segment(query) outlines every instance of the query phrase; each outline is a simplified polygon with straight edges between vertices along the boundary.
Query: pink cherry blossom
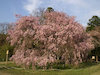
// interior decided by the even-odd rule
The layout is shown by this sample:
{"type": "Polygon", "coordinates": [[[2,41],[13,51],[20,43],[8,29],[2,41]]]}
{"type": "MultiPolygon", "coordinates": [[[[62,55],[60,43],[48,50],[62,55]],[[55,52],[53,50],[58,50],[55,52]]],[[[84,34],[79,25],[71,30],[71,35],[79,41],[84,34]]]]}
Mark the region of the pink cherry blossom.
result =
{"type": "Polygon", "coordinates": [[[75,65],[80,63],[85,60],[86,56],[88,55],[88,51],[90,51],[93,47],[92,40],[91,42],[91,37],[87,34],[82,26],[82,25],[75,21],[75,19],[73,16],[69,16],[64,13],[60,12],[59,12],[53,11],[55,12],[45,12],[43,18],[44,16],[42,23],[40,23],[39,17],[29,16],[24,16],[19,18],[15,24],[16,24],[13,29],[9,30],[8,33],[9,37],[8,38],[11,44],[11,45],[15,45],[15,53],[11,58],[15,63],[20,65],[23,64],[27,66],[31,65],[31,63],[34,68],[36,65],[40,66],[44,66],[46,67],[48,63],[54,63],[58,61],[62,61],[67,64],[73,64],[75,65]]]}

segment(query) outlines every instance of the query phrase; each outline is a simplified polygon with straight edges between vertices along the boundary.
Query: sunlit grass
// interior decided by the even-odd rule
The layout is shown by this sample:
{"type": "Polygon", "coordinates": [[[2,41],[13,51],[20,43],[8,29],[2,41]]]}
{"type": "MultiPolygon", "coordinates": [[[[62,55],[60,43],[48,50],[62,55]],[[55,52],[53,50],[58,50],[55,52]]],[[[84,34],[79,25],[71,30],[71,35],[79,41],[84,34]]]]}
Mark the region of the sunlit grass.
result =
{"type": "Polygon", "coordinates": [[[18,67],[14,64],[11,62],[10,61],[7,65],[5,62],[0,62],[0,75],[100,75],[100,64],[99,64],[92,66],[83,68],[73,69],[59,70],[37,70],[33,71],[32,69],[25,69],[18,67]]]}

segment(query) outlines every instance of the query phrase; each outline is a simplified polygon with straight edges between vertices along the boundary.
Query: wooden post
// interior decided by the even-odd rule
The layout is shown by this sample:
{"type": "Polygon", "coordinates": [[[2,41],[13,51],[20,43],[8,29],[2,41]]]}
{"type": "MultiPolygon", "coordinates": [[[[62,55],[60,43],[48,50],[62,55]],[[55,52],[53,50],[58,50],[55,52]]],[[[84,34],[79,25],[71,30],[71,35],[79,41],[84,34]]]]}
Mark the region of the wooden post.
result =
{"type": "Polygon", "coordinates": [[[6,53],[6,65],[8,62],[8,58],[9,50],[7,50],[6,53]]]}

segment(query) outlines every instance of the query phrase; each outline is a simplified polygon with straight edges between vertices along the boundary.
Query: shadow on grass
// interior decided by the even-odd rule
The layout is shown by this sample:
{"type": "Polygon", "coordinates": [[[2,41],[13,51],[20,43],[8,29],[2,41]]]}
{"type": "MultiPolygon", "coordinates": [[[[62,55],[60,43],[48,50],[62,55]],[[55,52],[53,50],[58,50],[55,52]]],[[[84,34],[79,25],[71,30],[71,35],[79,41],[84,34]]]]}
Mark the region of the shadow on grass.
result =
{"type": "Polygon", "coordinates": [[[88,68],[92,66],[94,66],[100,64],[100,63],[92,62],[85,62],[80,64],[75,68],[77,69],[84,68],[88,68]]]}
{"type": "MultiPolygon", "coordinates": [[[[64,67],[61,65],[55,65],[53,68],[55,69],[46,69],[49,70],[57,71],[61,70],[74,69],[82,69],[87,68],[100,64],[100,61],[99,63],[93,62],[85,62],[78,65],[79,66],[66,65],[66,67],[64,67]]],[[[0,70],[14,69],[23,69],[19,66],[15,66],[17,65],[13,63],[9,63],[7,64],[3,63],[1,64],[0,65],[0,70]]],[[[38,68],[37,70],[39,70],[38,68]]],[[[40,68],[40,70],[41,70],[41,69],[40,68]]]]}
{"type": "Polygon", "coordinates": [[[0,67],[0,70],[4,70],[8,68],[5,67],[0,67]]]}

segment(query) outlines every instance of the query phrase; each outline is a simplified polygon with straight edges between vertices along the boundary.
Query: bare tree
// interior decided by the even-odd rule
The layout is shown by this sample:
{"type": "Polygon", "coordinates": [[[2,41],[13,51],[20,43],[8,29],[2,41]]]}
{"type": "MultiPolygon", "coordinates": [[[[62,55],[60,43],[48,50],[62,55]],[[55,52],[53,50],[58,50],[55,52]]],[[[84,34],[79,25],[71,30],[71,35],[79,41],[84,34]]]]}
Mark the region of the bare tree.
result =
{"type": "Polygon", "coordinates": [[[6,34],[9,29],[15,24],[12,23],[0,23],[0,33],[5,34],[6,34]]]}

